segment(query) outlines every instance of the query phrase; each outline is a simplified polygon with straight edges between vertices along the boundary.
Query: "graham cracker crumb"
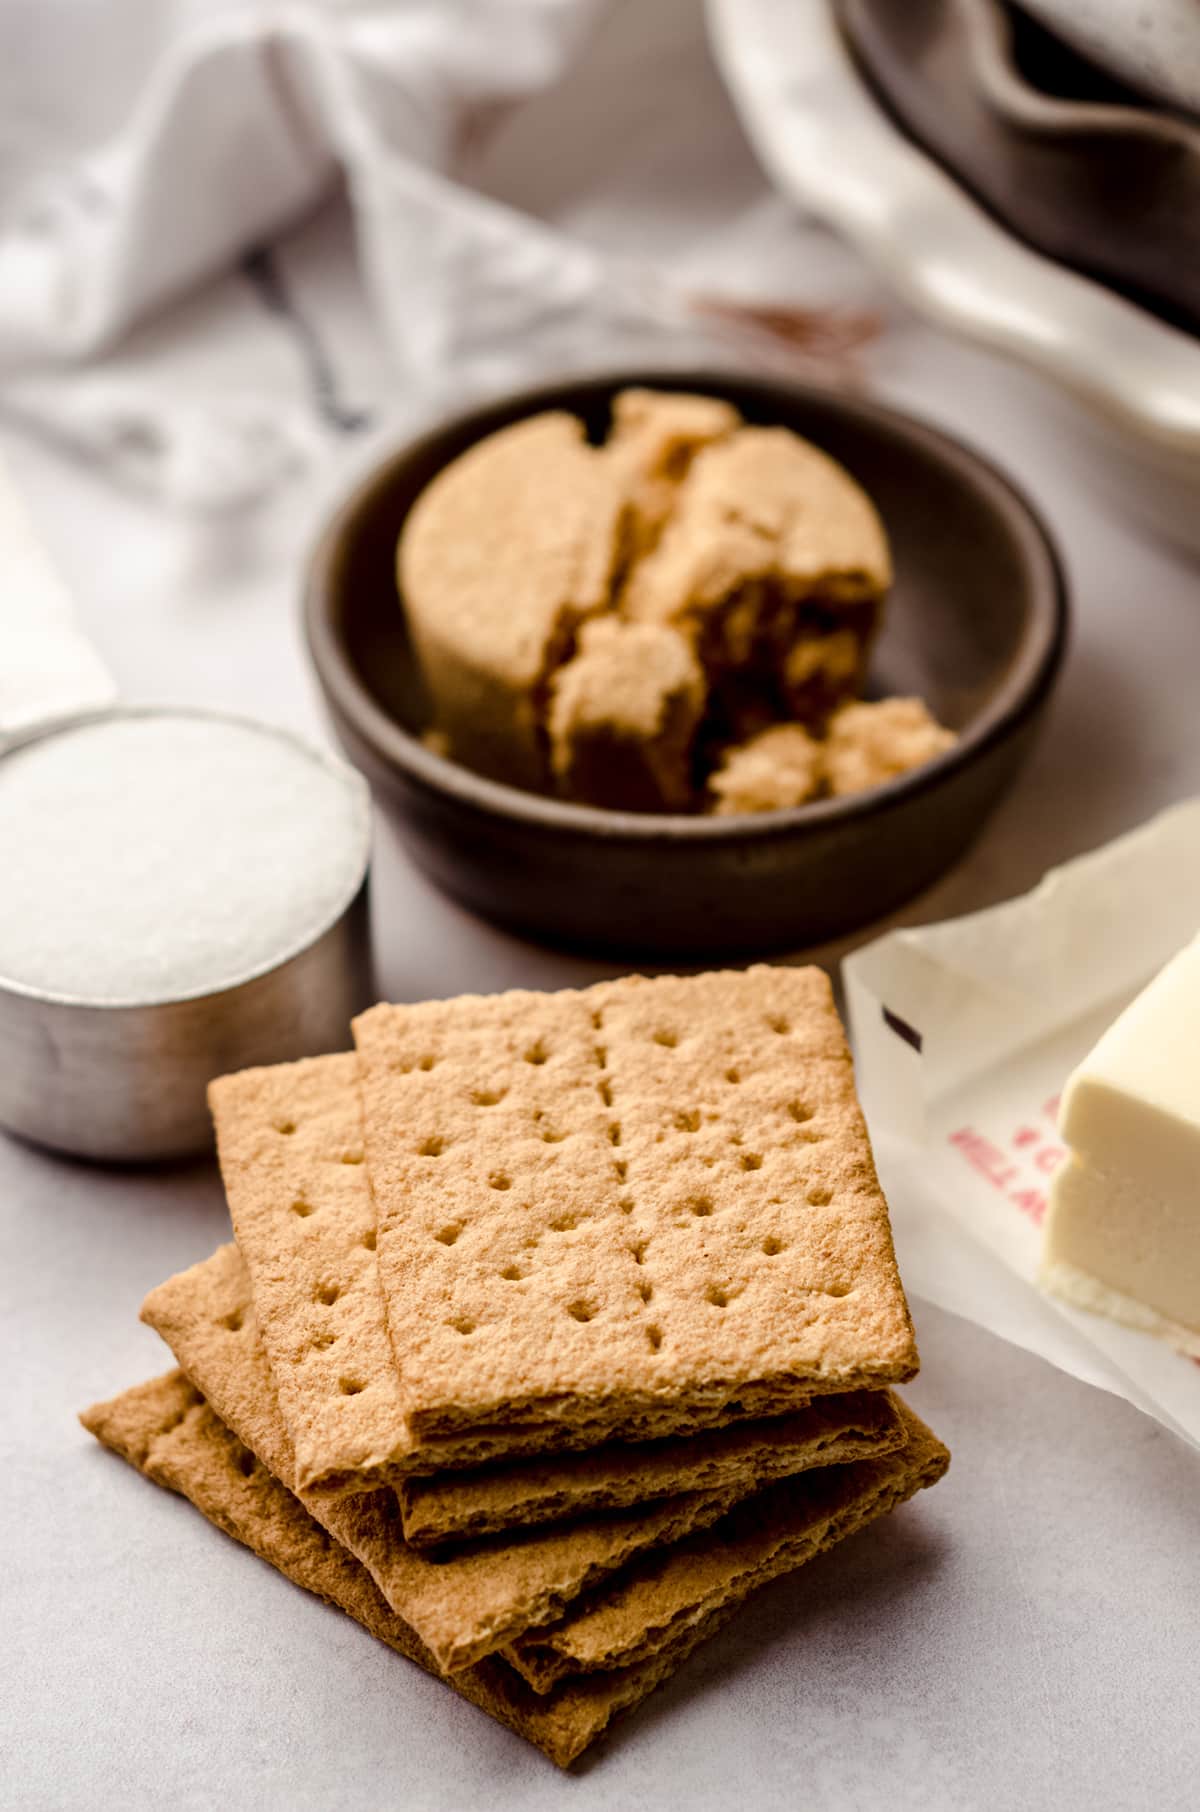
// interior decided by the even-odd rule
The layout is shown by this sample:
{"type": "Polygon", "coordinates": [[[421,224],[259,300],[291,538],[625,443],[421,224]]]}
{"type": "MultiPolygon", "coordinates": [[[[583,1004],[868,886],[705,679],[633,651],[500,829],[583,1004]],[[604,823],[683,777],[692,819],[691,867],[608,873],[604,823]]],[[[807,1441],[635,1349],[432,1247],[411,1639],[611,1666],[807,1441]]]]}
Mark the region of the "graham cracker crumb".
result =
{"type": "Polygon", "coordinates": [[[844,706],[831,719],[824,748],[824,774],[831,794],[838,796],[859,792],[882,784],[932,760],[955,745],[955,733],[939,724],[919,697],[895,697],[872,703],[855,703],[844,706]]]}
{"type": "Polygon", "coordinates": [[[821,744],[800,725],[788,725],[770,727],[745,743],[727,750],[722,762],[710,778],[709,787],[715,798],[714,811],[719,815],[775,810],[802,805],[819,795],[823,776],[821,744]]]}

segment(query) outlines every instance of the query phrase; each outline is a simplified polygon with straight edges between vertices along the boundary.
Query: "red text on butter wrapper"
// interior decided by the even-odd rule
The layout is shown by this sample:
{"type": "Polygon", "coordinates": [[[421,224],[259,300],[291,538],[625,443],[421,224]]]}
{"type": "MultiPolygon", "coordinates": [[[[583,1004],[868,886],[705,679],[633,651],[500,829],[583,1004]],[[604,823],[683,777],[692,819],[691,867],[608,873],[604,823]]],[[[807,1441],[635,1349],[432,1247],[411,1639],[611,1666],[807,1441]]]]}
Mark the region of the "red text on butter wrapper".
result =
{"type": "Polygon", "coordinates": [[[997,1139],[970,1125],[959,1128],[948,1135],[946,1143],[999,1193],[1037,1226],[1042,1223],[1047,1206],[1046,1181],[1067,1154],[1056,1134],[1055,1119],[1058,1103],[1056,1098],[1045,1104],[1040,1115],[997,1139]]]}

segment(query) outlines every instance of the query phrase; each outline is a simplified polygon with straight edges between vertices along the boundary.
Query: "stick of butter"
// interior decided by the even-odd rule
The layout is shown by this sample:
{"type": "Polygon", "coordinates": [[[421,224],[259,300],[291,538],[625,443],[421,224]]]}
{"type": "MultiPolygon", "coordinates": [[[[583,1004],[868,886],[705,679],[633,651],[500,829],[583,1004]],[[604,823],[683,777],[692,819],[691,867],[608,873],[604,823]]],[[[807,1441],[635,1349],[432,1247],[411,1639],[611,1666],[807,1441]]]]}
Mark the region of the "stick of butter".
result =
{"type": "Polygon", "coordinates": [[[1116,1020],[1070,1077],[1062,1101],[1058,1124],[1071,1153],[1052,1180],[1042,1256],[1041,1282],[1047,1289],[1078,1306],[1158,1335],[1188,1354],[1200,1357],[1200,936],[1172,960],[1116,1020]]]}

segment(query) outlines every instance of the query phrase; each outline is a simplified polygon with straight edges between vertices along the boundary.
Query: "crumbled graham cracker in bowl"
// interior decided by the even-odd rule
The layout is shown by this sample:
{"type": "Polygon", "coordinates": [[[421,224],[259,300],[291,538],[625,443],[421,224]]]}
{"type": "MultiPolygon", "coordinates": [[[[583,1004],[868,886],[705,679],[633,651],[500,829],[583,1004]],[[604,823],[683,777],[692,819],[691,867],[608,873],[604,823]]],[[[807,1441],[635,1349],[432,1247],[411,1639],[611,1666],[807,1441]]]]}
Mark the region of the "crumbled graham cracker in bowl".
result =
{"type": "Polygon", "coordinates": [[[709,785],[715,801],[712,809],[719,815],[772,810],[802,805],[818,795],[822,779],[822,746],[800,725],[774,725],[745,742],[727,749],[719,766],[710,777],[709,785]]]}
{"type": "Polygon", "coordinates": [[[848,704],[832,716],[825,744],[823,767],[828,790],[836,796],[865,791],[922,765],[954,746],[956,736],[937,722],[919,697],[894,697],[871,703],[848,704]]]}

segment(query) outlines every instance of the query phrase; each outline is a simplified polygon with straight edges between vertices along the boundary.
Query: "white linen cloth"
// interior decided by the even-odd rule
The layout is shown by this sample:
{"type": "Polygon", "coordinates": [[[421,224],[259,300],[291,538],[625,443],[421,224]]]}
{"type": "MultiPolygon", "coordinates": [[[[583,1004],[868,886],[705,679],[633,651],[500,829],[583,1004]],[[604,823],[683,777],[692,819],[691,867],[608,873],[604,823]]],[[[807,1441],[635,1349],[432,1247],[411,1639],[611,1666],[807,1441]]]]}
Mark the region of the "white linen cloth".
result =
{"type": "MultiPolygon", "coordinates": [[[[306,454],[319,427],[305,398],[283,410],[254,383],[219,382],[222,354],[227,375],[255,369],[246,277],[269,308],[288,306],[268,248],[343,183],[370,316],[393,396],[432,407],[442,392],[463,393],[640,349],[681,358],[728,332],[695,317],[661,262],[610,256],[481,190],[471,175],[500,120],[555,84],[583,57],[604,0],[401,0],[392,4],[153,0],[12,0],[0,19],[0,315],[0,404],[9,419],[37,427],[123,476],[188,507],[219,508],[263,493],[306,454]]],[[[326,391],[328,351],[309,343],[310,379],[326,391]]],[[[324,426],[345,427],[344,404],[319,393],[324,426]]]]}
{"type": "MultiPolygon", "coordinates": [[[[231,267],[311,212],[343,171],[379,326],[405,367],[425,374],[456,345],[459,321],[499,324],[471,279],[484,271],[493,290],[515,279],[523,296],[562,291],[571,254],[536,256],[542,235],[453,186],[443,173],[473,117],[548,80],[562,67],[593,8],[576,4],[358,6],[147,4],[137,0],[90,8],[41,0],[0,14],[0,63],[11,85],[0,112],[9,121],[0,270],[0,372],[5,406],[184,503],[220,506],[269,486],[296,455],[300,423],[248,394],[211,401],[154,357],[98,367],[70,387],[53,381],[65,362],[104,356],[152,312],[231,267]],[[61,136],[49,129],[90,97],[83,114],[108,130],[64,159],[61,136]],[[98,56],[121,106],[98,96],[89,50],[98,56]],[[506,258],[482,256],[502,237],[506,258]]],[[[238,335],[225,310],[217,331],[238,335]]]]}
{"type": "MultiPolygon", "coordinates": [[[[638,0],[7,0],[0,10],[0,411],[182,505],[216,510],[263,494],[313,453],[314,436],[362,424],[365,412],[339,398],[331,348],[303,321],[293,322],[316,394],[284,408],[256,379],[262,307],[286,313],[290,302],[270,250],[340,185],[349,203],[357,265],[385,376],[374,420],[558,367],[577,366],[638,349],[681,358],[727,339],[730,330],[690,310],[677,239],[647,240],[635,256],[600,247],[584,206],[580,234],[552,203],[555,167],[570,154],[570,112],[544,147],[543,193],[503,199],[489,185],[488,160],[499,130],[545,95],[565,89],[592,58],[598,29],[638,0]]],[[[714,63],[738,50],[736,102],[754,128],[804,101],[777,80],[797,24],[780,0],[707,0],[714,63]]],[[[1080,7],[1069,23],[1055,0],[1037,0],[1055,25],[1154,76],[1192,82],[1200,35],[1182,19],[1190,0],[1080,7]]],[[[608,70],[607,103],[619,112],[634,92],[700,117],[673,64],[684,6],[656,0],[641,34],[652,67],[608,70]]],[[[713,246],[706,262],[724,292],[755,285],[713,246]]],[[[642,184],[632,166],[609,189],[610,204],[628,206],[642,184]]],[[[334,347],[362,325],[330,321],[334,347]]],[[[769,357],[768,340],[742,346],[741,357],[769,357]]],[[[700,157],[698,182],[715,167],[700,157]]]]}

